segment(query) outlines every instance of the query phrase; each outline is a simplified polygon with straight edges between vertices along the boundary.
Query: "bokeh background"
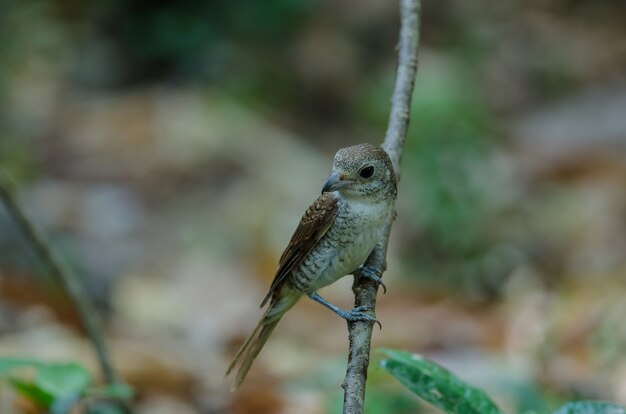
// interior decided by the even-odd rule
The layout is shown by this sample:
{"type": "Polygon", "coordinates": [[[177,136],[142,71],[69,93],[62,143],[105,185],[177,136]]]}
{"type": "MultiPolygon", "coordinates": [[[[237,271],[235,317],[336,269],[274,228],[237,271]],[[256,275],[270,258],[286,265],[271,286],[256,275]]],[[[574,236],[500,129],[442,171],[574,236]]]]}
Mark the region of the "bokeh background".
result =
{"type": "MultiPolygon", "coordinates": [[[[82,276],[105,317],[108,339],[119,371],[138,392],[138,413],[340,413],[347,343],[345,323],[318,305],[303,300],[283,321],[239,391],[232,394],[222,372],[260,315],[258,306],[272,278],[279,257],[306,206],[319,194],[336,149],[360,142],[380,143],[384,134],[396,61],[398,14],[396,1],[353,0],[177,1],[2,0],[0,8],[0,165],[19,186],[19,197],[28,214],[48,232],[55,247],[82,276]]],[[[374,333],[374,347],[393,347],[426,354],[474,385],[485,388],[509,412],[543,413],[569,399],[592,398],[626,402],[626,8],[620,0],[471,1],[424,1],[420,61],[398,200],[399,214],[390,248],[387,295],[379,295],[377,315],[384,327],[374,333]]],[[[47,281],[37,260],[0,207],[0,354],[84,362],[96,372],[93,355],[68,301],[47,281]]],[[[373,414],[431,412],[372,363],[366,412],[373,414]]],[[[352,305],[349,277],[321,293],[345,309],[352,305]]]]}

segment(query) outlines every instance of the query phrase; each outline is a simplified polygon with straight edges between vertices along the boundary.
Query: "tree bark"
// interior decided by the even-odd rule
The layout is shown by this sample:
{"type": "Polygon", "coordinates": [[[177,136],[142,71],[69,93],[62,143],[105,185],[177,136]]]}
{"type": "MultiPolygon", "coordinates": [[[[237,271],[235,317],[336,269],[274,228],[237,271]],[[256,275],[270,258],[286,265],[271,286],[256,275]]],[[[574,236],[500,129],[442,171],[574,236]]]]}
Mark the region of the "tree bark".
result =
{"type": "MultiPolygon", "coordinates": [[[[400,162],[404,143],[409,123],[411,101],[418,62],[419,30],[420,0],[400,0],[400,32],[398,50],[398,61],[395,84],[391,100],[391,108],[388,126],[382,147],[390,155],[398,180],[400,177],[400,162]]],[[[365,392],[370,355],[373,323],[362,321],[348,322],[349,340],[349,350],[346,374],[342,387],[344,391],[343,414],[362,414],[364,409],[365,392]]],[[[353,288],[355,299],[355,307],[367,307],[375,314],[377,284],[371,280],[355,274],[353,288]]],[[[395,218],[395,214],[385,225],[383,238],[367,260],[366,265],[378,271],[381,276],[386,269],[386,257],[391,227],[395,218]]]]}

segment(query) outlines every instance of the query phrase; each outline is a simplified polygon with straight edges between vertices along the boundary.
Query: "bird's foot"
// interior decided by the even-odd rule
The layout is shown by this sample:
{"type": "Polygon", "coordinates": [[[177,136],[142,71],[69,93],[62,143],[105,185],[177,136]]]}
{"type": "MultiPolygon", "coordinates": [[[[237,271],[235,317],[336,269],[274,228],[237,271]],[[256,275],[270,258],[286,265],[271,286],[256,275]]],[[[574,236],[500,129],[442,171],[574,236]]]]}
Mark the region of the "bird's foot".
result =
{"type": "Polygon", "coordinates": [[[360,277],[364,277],[369,279],[376,283],[378,286],[382,286],[384,294],[387,290],[386,286],[382,280],[380,272],[372,267],[367,265],[363,265],[358,269],[358,273],[360,277]]]}
{"type": "Polygon", "coordinates": [[[344,319],[349,322],[363,321],[372,322],[378,324],[380,329],[382,329],[382,324],[373,316],[365,312],[372,309],[368,306],[362,306],[360,307],[356,307],[349,311],[342,310],[337,314],[344,319]]]}
{"type": "Polygon", "coordinates": [[[307,295],[313,300],[321,304],[331,310],[339,316],[349,322],[362,321],[367,321],[377,323],[382,330],[382,324],[373,316],[365,312],[373,310],[368,306],[364,306],[356,307],[349,311],[344,310],[334,305],[323,298],[316,293],[312,293],[307,295]]]}

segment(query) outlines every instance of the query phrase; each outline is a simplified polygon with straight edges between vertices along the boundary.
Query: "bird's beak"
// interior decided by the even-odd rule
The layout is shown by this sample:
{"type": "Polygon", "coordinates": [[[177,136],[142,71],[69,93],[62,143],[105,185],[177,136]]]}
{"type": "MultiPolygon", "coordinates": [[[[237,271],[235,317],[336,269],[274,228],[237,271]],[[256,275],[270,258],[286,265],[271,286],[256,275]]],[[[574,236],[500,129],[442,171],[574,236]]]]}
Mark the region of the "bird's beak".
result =
{"type": "Polygon", "coordinates": [[[322,190],[322,193],[339,190],[347,185],[350,182],[344,178],[339,172],[333,172],[329,177],[326,182],[322,190]]]}

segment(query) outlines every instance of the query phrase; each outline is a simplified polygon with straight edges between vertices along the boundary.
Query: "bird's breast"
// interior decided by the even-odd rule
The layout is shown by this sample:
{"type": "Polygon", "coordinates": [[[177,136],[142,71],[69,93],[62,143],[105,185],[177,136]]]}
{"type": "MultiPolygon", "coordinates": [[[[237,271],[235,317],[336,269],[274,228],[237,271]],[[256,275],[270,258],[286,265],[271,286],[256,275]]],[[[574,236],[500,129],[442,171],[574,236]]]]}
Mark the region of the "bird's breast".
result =
{"type": "Polygon", "coordinates": [[[355,202],[342,205],[334,224],[321,242],[316,252],[312,252],[321,264],[320,271],[313,284],[316,290],[324,286],[331,284],[340,278],[353,272],[363,264],[382,236],[382,231],[385,221],[389,215],[390,207],[386,205],[375,205],[355,202]]]}

